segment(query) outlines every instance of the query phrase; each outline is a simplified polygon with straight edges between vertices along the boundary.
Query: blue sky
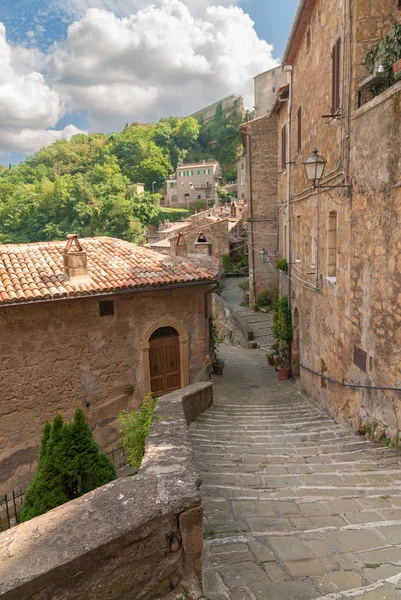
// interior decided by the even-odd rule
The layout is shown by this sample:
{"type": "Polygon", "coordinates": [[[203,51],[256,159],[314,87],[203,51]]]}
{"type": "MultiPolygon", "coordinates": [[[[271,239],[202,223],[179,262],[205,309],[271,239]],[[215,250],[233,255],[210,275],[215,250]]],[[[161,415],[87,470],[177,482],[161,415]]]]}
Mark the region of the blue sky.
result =
{"type": "MultiPolygon", "coordinates": [[[[9,140],[8,145],[0,146],[0,163],[18,162],[41,146],[63,137],[72,136],[71,125],[81,130],[100,131],[120,130],[126,122],[137,120],[155,120],[169,114],[186,115],[200,107],[193,102],[210,103],[229,93],[242,93],[249,106],[251,102],[252,78],[256,74],[274,66],[274,59],[281,58],[299,0],[236,0],[236,5],[243,9],[255,23],[254,30],[229,7],[232,0],[182,0],[192,15],[206,20],[204,6],[224,4],[227,18],[216,15],[210,20],[218,33],[220,28],[227,30],[222,33],[230,38],[230,24],[236,32],[243,30],[245,35],[239,35],[244,48],[235,58],[236,48],[228,48],[226,60],[232,61],[232,73],[225,78],[225,71],[216,79],[204,77],[193,78],[193,71],[199,68],[198,63],[191,67],[191,94],[183,89],[183,73],[173,72],[169,84],[155,91],[155,81],[160,81],[156,65],[154,79],[141,86],[140,71],[125,72],[114,81],[110,81],[110,72],[120,69],[119,58],[120,49],[116,48],[113,65],[113,57],[99,66],[99,73],[89,71],[87,78],[95,81],[87,85],[80,65],[96,61],[104,48],[96,46],[100,38],[107,37],[107,25],[93,13],[90,20],[86,14],[86,8],[106,9],[114,13],[116,20],[115,26],[123,29],[121,19],[153,4],[145,0],[5,0],[0,0],[0,20],[6,27],[8,49],[25,48],[32,56],[32,61],[25,56],[21,66],[21,52],[12,65],[16,88],[27,90],[23,78],[29,70],[26,66],[27,61],[32,71],[38,70],[44,77],[41,90],[32,90],[32,95],[47,96],[49,105],[39,112],[38,122],[25,125],[26,115],[18,115],[11,131],[15,136],[11,136],[9,124],[16,116],[2,122],[0,105],[0,138],[9,140]],[[67,26],[82,19],[82,35],[90,41],[87,56],[80,56],[83,47],[78,35],[67,38],[67,26]],[[236,84],[236,60],[240,63],[247,52],[246,61],[239,70],[236,84]],[[128,99],[128,106],[118,104],[125,93],[128,99]],[[60,118],[46,119],[43,114],[52,112],[60,118]],[[108,101],[100,102],[102,94],[110,97],[108,101]],[[274,46],[273,53],[262,40],[274,46]],[[124,77],[128,87],[121,87],[121,81],[124,77]],[[105,78],[105,64],[111,67],[105,78]],[[249,81],[244,82],[244,73],[249,75],[249,81]],[[131,100],[135,97],[139,98],[137,104],[131,100]],[[150,108],[147,112],[143,110],[144,105],[150,108]],[[246,86],[239,90],[240,83],[246,86]],[[2,137],[2,127],[6,133],[2,137]],[[175,80],[177,87],[171,85],[175,80]]],[[[155,0],[166,4],[179,0],[155,0]]],[[[143,55],[138,55],[136,63],[140,66],[143,55]]],[[[216,56],[220,52],[216,34],[216,56]]],[[[11,98],[8,105],[21,103],[11,98]]],[[[181,16],[183,31],[186,17],[181,16]]],[[[149,64],[145,79],[153,67],[149,64]]],[[[213,62],[207,54],[203,59],[213,62]]],[[[182,63],[182,55],[176,63],[182,63]]],[[[212,70],[217,71],[218,67],[214,65],[212,70]]]]}

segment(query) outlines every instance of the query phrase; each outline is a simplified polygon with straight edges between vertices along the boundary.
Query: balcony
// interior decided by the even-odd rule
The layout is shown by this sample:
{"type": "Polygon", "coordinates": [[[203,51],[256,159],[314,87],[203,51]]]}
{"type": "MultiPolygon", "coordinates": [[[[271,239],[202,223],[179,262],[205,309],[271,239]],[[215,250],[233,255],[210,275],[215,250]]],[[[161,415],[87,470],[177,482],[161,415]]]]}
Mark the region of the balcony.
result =
{"type": "Polygon", "coordinates": [[[401,79],[401,25],[397,25],[394,29],[366,54],[362,62],[370,74],[359,86],[358,97],[358,109],[390,88],[401,79]]]}

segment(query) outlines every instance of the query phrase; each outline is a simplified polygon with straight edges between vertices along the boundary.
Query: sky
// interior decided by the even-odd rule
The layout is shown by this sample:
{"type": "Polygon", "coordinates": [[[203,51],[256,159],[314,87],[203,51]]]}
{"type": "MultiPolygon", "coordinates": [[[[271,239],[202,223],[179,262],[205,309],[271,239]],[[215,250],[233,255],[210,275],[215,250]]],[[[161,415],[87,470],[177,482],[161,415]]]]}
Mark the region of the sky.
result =
{"type": "Polygon", "coordinates": [[[0,0],[0,164],[16,164],[42,147],[80,132],[97,131],[106,133],[121,130],[126,123],[155,121],[168,116],[186,116],[230,94],[242,94],[247,108],[253,107],[253,76],[277,65],[282,55],[299,0],[110,0],[0,0]]]}

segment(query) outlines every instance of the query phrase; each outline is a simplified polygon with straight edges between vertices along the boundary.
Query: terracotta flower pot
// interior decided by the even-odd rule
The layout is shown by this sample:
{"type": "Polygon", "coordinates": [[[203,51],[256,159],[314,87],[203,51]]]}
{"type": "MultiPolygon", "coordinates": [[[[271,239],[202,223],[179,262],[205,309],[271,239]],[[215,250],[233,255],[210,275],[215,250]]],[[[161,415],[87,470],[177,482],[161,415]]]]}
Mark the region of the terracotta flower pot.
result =
{"type": "Polygon", "coordinates": [[[401,58],[400,60],[393,64],[393,69],[394,75],[398,80],[401,76],[401,58]]]}
{"type": "Polygon", "coordinates": [[[275,358],[273,357],[268,357],[268,362],[270,366],[275,366],[275,358]]]}
{"type": "Polygon", "coordinates": [[[284,381],[289,380],[290,373],[290,369],[288,368],[283,368],[285,369],[279,368],[277,369],[278,375],[279,382],[280,381],[284,381]]]}
{"type": "Polygon", "coordinates": [[[223,375],[224,368],[224,364],[213,364],[213,371],[215,375],[223,375]]]}

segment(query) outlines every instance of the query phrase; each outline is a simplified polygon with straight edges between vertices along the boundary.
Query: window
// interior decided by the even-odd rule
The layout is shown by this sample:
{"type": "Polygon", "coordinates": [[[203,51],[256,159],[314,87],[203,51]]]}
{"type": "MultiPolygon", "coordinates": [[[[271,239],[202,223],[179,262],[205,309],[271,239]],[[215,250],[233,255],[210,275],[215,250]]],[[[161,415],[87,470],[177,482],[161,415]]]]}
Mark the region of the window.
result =
{"type": "Polygon", "coordinates": [[[299,153],[301,151],[302,143],[302,108],[300,107],[298,108],[297,117],[297,149],[299,153]]]}
{"type": "Polygon", "coordinates": [[[400,9],[401,9],[401,0],[397,0],[397,8],[400,9]]]}
{"type": "Polygon", "coordinates": [[[315,230],[312,231],[311,242],[311,266],[314,267],[316,266],[317,254],[317,249],[316,251],[317,245],[316,234],[315,230]]]}
{"type": "Polygon", "coordinates": [[[197,175],[200,175],[201,174],[201,170],[199,168],[197,171],[197,175]]]}
{"type": "Polygon", "coordinates": [[[171,199],[171,202],[177,202],[177,196],[175,195],[173,195],[171,199]]]}
{"type": "Polygon", "coordinates": [[[311,41],[311,32],[310,27],[307,32],[307,39],[306,37],[307,49],[311,48],[310,47],[311,41]]]}
{"type": "Polygon", "coordinates": [[[114,315],[114,301],[100,301],[99,304],[99,313],[101,317],[106,316],[110,316],[114,315]]]}
{"type": "Polygon", "coordinates": [[[327,238],[327,255],[328,277],[336,278],[337,268],[337,212],[333,211],[329,213],[328,225],[327,238]]]}
{"type": "Polygon", "coordinates": [[[282,255],[286,260],[287,258],[287,225],[284,225],[283,236],[283,240],[282,255]]]}
{"type": "Polygon", "coordinates": [[[332,50],[332,115],[336,115],[339,110],[341,105],[341,84],[340,77],[341,55],[341,39],[339,38],[335,44],[332,50]]]}
{"type": "Polygon", "coordinates": [[[285,123],[282,127],[281,134],[281,167],[283,171],[286,168],[287,158],[287,128],[285,123]]]}
{"type": "Polygon", "coordinates": [[[301,261],[301,216],[297,216],[296,219],[296,255],[295,257],[297,261],[301,261]]]}

